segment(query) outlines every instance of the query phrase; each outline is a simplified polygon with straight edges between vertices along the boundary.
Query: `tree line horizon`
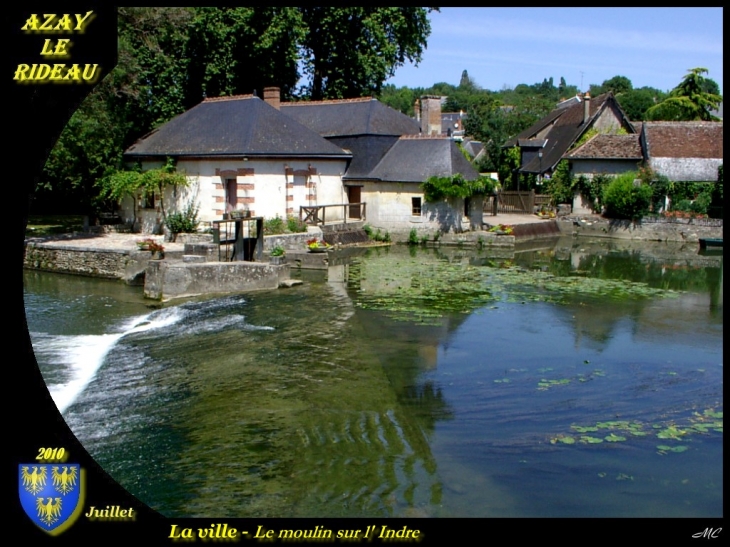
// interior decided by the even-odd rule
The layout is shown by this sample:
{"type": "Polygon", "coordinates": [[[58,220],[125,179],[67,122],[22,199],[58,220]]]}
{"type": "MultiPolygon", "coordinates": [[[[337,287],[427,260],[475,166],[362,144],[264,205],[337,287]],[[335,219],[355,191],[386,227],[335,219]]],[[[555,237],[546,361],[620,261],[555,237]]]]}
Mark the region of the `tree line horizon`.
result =
{"type": "MultiPolygon", "coordinates": [[[[140,137],[209,97],[245,94],[271,86],[280,87],[282,100],[316,100],[374,96],[387,105],[412,117],[414,101],[423,94],[447,95],[444,111],[465,111],[467,132],[488,147],[488,165],[478,166],[483,170],[496,170],[503,143],[551,111],[559,98],[574,96],[579,88],[566,84],[563,77],[556,87],[551,77],[533,85],[519,84],[513,89],[494,92],[482,89],[463,71],[459,84],[436,83],[428,89],[399,87],[384,83],[405,63],[420,63],[431,31],[429,14],[440,8],[391,7],[212,7],[150,8],[118,7],[118,63],[80,105],[53,147],[37,184],[31,206],[33,212],[93,214],[112,205],[100,197],[99,181],[124,168],[121,154],[140,137]]],[[[672,96],[651,87],[634,90],[628,78],[617,76],[589,89],[592,95],[603,89],[613,91],[631,120],[672,96]]],[[[707,72],[692,73],[692,102],[697,100],[696,88],[701,85],[701,99],[720,97],[717,83],[702,75],[707,72]]],[[[684,103],[678,107],[684,115],[693,108],[684,103]]]]}

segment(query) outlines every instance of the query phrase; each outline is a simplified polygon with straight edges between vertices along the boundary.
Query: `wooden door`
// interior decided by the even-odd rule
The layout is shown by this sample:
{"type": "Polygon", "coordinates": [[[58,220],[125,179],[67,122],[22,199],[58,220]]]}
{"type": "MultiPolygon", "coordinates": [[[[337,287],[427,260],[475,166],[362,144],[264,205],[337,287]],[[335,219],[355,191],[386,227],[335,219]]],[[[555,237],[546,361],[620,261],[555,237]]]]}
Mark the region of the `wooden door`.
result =
{"type": "Polygon", "coordinates": [[[349,218],[356,219],[361,219],[361,186],[347,186],[348,194],[348,203],[355,204],[358,204],[349,206],[349,218]]]}

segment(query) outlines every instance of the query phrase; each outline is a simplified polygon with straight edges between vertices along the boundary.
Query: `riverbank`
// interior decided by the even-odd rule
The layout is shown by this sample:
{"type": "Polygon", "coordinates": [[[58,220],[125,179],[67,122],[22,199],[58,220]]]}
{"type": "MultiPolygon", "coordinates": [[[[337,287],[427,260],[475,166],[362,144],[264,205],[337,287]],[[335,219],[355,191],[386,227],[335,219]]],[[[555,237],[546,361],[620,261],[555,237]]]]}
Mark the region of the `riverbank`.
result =
{"type": "MultiPolygon", "coordinates": [[[[568,236],[609,238],[642,241],[698,243],[701,238],[723,239],[722,220],[706,219],[688,219],[681,222],[647,222],[639,223],[606,219],[598,215],[572,216],[543,220],[531,215],[502,215],[484,217],[489,225],[505,224],[512,227],[512,235],[498,235],[487,230],[442,234],[425,242],[429,246],[453,245],[483,248],[514,248],[516,243],[544,237],[568,236]]],[[[77,233],[27,239],[24,267],[29,269],[119,279],[129,284],[143,284],[145,272],[152,257],[150,251],[139,251],[136,243],[142,236],[138,234],[108,232],[104,233],[77,233]]],[[[210,243],[213,236],[181,234],[176,242],[164,242],[158,237],[165,248],[165,256],[167,261],[182,261],[187,244],[210,243]]],[[[283,236],[266,236],[265,251],[276,245],[287,246],[283,236]]],[[[406,243],[408,234],[391,234],[395,243],[406,243]]]]}
{"type": "Polygon", "coordinates": [[[561,218],[558,222],[561,232],[566,235],[615,238],[642,241],[652,241],[690,243],[699,243],[699,239],[708,238],[723,238],[723,219],[665,219],[655,220],[645,219],[639,223],[626,220],[608,219],[596,214],[588,216],[570,216],[561,218]]]}

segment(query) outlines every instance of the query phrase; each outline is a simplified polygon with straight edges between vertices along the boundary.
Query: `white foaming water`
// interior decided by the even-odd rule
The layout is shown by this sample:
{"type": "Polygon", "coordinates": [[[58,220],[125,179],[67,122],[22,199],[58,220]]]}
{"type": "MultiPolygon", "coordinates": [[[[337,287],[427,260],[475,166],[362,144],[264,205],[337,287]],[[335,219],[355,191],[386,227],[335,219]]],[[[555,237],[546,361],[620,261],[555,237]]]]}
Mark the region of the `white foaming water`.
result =
{"type": "Polygon", "coordinates": [[[47,370],[44,374],[49,391],[57,407],[62,414],[69,408],[93,379],[111,349],[124,337],[128,335],[168,327],[181,322],[190,323],[181,329],[175,329],[177,333],[186,335],[238,326],[245,330],[275,330],[271,327],[246,324],[244,315],[235,314],[202,322],[190,321],[191,316],[197,315],[198,310],[181,307],[174,307],[156,311],[150,314],[134,317],[119,324],[114,333],[101,335],[50,335],[31,332],[35,354],[48,364],[47,370]],[[54,381],[53,375],[59,376],[58,382],[54,381]]]}
{"type": "Polygon", "coordinates": [[[47,383],[49,391],[59,411],[63,414],[92,380],[109,352],[119,340],[128,334],[142,332],[169,326],[178,322],[187,314],[179,308],[170,308],[158,312],[131,319],[120,325],[120,331],[113,334],[96,335],[54,336],[32,333],[34,352],[63,371],[65,378],[56,384],[47,383]]]}

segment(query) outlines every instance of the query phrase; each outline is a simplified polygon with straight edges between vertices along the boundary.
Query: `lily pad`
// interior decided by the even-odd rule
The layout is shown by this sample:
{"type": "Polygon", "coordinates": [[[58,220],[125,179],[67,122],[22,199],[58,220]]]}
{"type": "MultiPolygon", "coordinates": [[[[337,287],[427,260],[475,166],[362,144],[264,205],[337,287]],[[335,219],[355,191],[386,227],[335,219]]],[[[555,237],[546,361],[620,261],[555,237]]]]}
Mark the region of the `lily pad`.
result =
{"type": "Polygon", "coordinates": [[[608,442],[619,442],[626,441],[626,437],[621,436],[611,433],[611,434],[603,438],[608,442]]]}
{"type": "Polygon", "coordinates": [[[580,437],[581,442],[587,443],[590,444],[594,444],[603,443],[603,439],[598,438],[584,435],[580,437]]]}

